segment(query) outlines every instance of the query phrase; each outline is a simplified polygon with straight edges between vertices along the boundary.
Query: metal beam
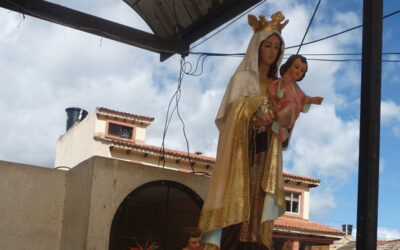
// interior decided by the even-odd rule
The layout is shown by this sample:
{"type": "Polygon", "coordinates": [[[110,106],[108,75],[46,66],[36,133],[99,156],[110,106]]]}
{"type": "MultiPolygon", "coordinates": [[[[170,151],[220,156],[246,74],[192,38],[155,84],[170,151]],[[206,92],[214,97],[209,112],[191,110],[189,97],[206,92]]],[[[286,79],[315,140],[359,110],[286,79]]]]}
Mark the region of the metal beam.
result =
{"type": "Polygon", "coordinates": [[[189,44],[178,40],[169,40],[161,38],[149,33],[91,15],[81,12],[56,4],[41,0],[0,0],[0,7],[6,8],[17,12],[66,26],[113,40],[135,46],[155,52],[162,53],[171,53],[186,54],[189,48],[189,44]]]}
{"type": "Polygon", "coordinates": [[[245,11],[263,0],[245,0],[247,1],[239,0],[234,1],[227,1],[222,5],[218,8],[204,16],[199,22],[195,23],[189,27],[187,31],[182,33],[182,38],[188,41],[189,44],[199,39],[213,30],[219,27],[228,21],[232,19],[245,11]]]}
{"type": "MultiPolygon", "coordinates": [[[[247,1],[239,0],[233,1],[227,1],[222,5],[206,15],[199,21],[191,25],[181,32],[181,39],[190,44],[194,42],[222,25],[245,11],[255,5],[261,2],[263,0],[245,0],[247,1]]],[[[161,53],[161,61],[166,59],[173,54],[161,53]]]]}
{"type": "Polygon", "coordinates": [[[364,0],[363,15],[362,69],[361,86],[361,102],[360,125],[359,166],[357,228],[356,245],[357,249],[368,250],[376,249],[377,231],[378,198],[379,180],[379,157],[380,123],[381,82],[381,66],[382,44],[382,24],[383,0],[364,0]]]}

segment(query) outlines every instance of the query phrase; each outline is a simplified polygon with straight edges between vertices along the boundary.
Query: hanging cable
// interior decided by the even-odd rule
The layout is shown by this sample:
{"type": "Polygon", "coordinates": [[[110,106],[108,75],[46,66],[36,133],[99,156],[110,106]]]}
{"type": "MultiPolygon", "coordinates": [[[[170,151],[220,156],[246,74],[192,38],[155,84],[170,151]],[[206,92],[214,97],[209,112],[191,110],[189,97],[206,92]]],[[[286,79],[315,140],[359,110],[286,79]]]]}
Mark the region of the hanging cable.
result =
{"type": "MultiPolygon", "coordinates": [[[[307,61],[317,61],[334,62],[349,62],[353,61],[356,62],[360,62],[363,60],[359,59],[330,59],[314,58],[307,58],[307,61]]],[[[400,62],[400,60],[382,60],[382,62],[400,62]]]]}
{"type": "MultiPolygon", "coordinates": [[[[199,52],[190,52],[190,54],[195,55],[205,56],[224,57],[242,57],[246,54],[242,53],[219,53],[199,52]]],[[[309,54],[306,53],[301,55],[308,56],[346,56],[363,55],[360,53],[307,53],[309,54]]],[[[400,55],[400,52],[383,52],[382,55],[400,55]]],[[[289,54],[285,54],[285,56],[295,55],[296,54],[287,53],[289,54]]]]}
{"type": "Polygon", "coordinates": [[[196,66],[193,70],[192,68],[192,64],[188,62],[185,63],[190,67],[189,70],[185,70],[184,73],[191,76],[201,76],[203,73],[203,67],[205,59],[209,56],[207,55],[200,55],[197,60],[196,65],[196,66]],[[197,73],[199,66],[199,62],[200,64],[200,71],[201,72],[197,73]],[[200,62],[201,60],[201,64],[200,62]]]}
{"type": "Polygon", "coordinates": [[[208,37],[196,44],[191,47],[190,50],[194,49],[195,48],[208,40],[219,33],[224,30],[235,22],[242,17],[265,2],[267,0],[263,0],[256,5],[252,7],[248,10],[240,15],[228,24],[208,37]]]}
{"type": "Polygon", "coordinates": [[[312,23],[316,13],[318,9],[321,2],[321,0],[319,0],[312,16],[308,26],[301,42],[298,48],[296,55],[298,55],[300,51],[300,50],[305,38],[312,23]]]}
{"type": "Polygon", "coordinates": [[[179,104],[181,96],[181,90],[182,82],[183,78],[187,71],[186,68],[189,65],[182,56],[180,63],[180,69],[177,88],[170,100],[168,105],[166,117],[165,121],[163,134],[161,146],[161,153],[162,157],[159,159],[158,164],[160,167],[160,162],[162,159],[162,167],[165,168],[165,140],[168,129],[174,113],[175,111],[182,125],[182,129],[186,144],[188,162],[193,174],[197,174],[210,175],[209,173],[201,171],[195,171],[193,167],[194,163],[191,156],[190,151],[189,143],[186,132],[186,126],[180,113],[179,108],[179,104]],[[171,105],[175,99],[175,105],[170,113],[171,105]]]}
{"type": "MultiPolygon", "coordinates": [[[[318,42],[334,37],[345,33],[362,27],[364,25],[358,25],[340,32],[324,37],[319,39],[304,43],[301,45],[307,45],[318,42]]],[[[382,19],[385,19],[389,17],[397,14],[400,13],[400,10],[398,10],[396,11],[384,16],[382,19]]],[[[299,45],[293,45],[295,46],[291,46],[284,48],[286,49],[290,49],[295,48],[301,46],[299,45]]]]}
{"type": "MultiPolygon", "coordinates": [[[[348,29],[344,30],[340,32],[329,35],[325,37],[320,38],[309,42],[303,43],[302,46],[312,44],[318,42],[337,36],[348,32],[362,27],[362,25],[358,25],[348,29]]],[[[244,53],[217,53],[197,52],[192,52],[191,50],[190,54],[204,54],[210,56],[226,56],[224,55],[233,56],[243,56],[246,54],[244,53]]],[[[384,16],[383,19],[385,19],[392,16],[400,13],[400,9],[389,14],[384,16]]],[[[301,45],[296,45],[292,46],[289,46],[285,48],[285,50],[299,47],[301,45]]]]}
{"type": "MultiPolygon", "coordinates": [[[[163,169],[165,166],[165,140],[168,129],[173,115],[179,104],[180,97],[181,91],[181,85],[184,74],[183,68],[184,64],[184,60],[183,57],[180,61],[180,71],[178,79],[177,89],[176,90],[172,96],[169,102],[166,115],[162,140],[161,147],[161,153],[163,162],[162,165],[163,169]],[[172,110],[170,113],[170,111],[172,103],[175,98],[175,105],[172,110]]],[[[160,158],[159,161],[158,165],[160,165],[160,158]]]]}
{"type": "MultiPolygon", "coordinates": [[[[211,56],[218,57],[242,57],[246,54],[244,53],[221,53],[201,52],[190,52],[190,54],[195,55],[211,56]]],[[[308,56],[347,56],[362,55],[362,53],[306,53],[301,55],[308,56]]],[[[383,52],[382,55],[400,55],[400,52],[383,52]]],[[[285,53],[286,56],[295,55],[297,54],[288,53],[285,53]]]]}

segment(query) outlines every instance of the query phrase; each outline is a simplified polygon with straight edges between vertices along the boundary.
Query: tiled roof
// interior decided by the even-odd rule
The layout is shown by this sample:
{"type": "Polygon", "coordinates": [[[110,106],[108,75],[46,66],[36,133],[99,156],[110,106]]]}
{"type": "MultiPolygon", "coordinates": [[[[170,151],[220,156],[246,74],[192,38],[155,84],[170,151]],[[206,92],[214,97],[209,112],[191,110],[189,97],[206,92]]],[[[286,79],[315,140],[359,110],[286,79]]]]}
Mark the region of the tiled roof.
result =
{"type": "MultiPolygon", "coordinates": [[[[95,135],[94,138],[97,139],[110,142],[116,145],[147,151],[158,154],[162,153],[161,152],[161,147],[154,146],[150,145],[138,144],[131,142],[114,139],[103,137],[105,136],[95,135]]],[[[319,185],[320,181],[319,179],[298,175],[283,172],[283,176],[286,180],[290,180],[309,183],[313,184],[315,186],[319,185]]],[[[192,159],[202,161],[208,163],[212,166],[215,162],[215,158],[207,156],[190,153],[189,155],[192,159]]],[[[164,150],[165,154],[170,156],[182,158],[188,158],[188,153],[183,151],[174,150],[166,148],[164,150]]]]}
{"type": "Polygon", "coordinates": [[[297,218],[286,216],[282,216],[278,218],[278,219],[274,221],[274,230],[281,231],[281,230],[290,229],[290,231],[297,231],[297,233],[315,233],[326,234],[340,237],[345,235],[345,233],[339,230],[323,225],[317,223],[312,221],[303,219],[301,218],[297,218]]]}
{"type": "Polygon", "coordinates": [[[301,181],[316,185],[316,186],[319,185],[320,181],[319,179],[315,178],[309,177],[298,175],[287,173],[283,173],[284,176],[286,180],[301,181]]]}
{"type": "MultiPolygon", "coordinates": [[[[127,147],[154,153],[159,154],[161,154],[162,148],[160,147],[149,145],[137,144],[133,142],[123,141],[114,139],[106,138],[102,136],[94,136],[95,139],[111,142],[113,145],[127,147]]],[[[175,150],[165,148],[164,151],[166,156],[169,156],[181,158],[188,158],[188,153],[186,152],[175,150]]],[[[205,162],[210,164],[214,164],[216,158],[196,154],[192,153],[189,154],[189,155],[191,159],[205,162]]]]}
{"type": "Polygon", "coordinates": [[[382,241],[378,241],[377,244],[378,247],[377,248],[378,250],[395,249],[397,250],[400,249],[400,239],[395,239],[397,240],[382,241]]]}
{"type": "Polygon", "coordinates": [[[132,114],[118,111],[108,109],[106,108],[100,107],[98,108],[97,109],[97,113],[103,114],[106,115],[113,115],[127,118],[134,119],[144,120],[145,121],[150,122],[154,121],[154,118],[152,117],[145,116],[132,114]]]}
{"type": "MultiPolygon", "coordinates": [[[[400,239],[395,239],[397,240],[379,241],[377,241],[377,250],[399,250],[400,248],[400,239]]],[[[338,248],[338,250],[351,250],[356,249],[356,243],[357,242],[354,241],[350,242],[346,245],[342,247],[338,248]]]]}

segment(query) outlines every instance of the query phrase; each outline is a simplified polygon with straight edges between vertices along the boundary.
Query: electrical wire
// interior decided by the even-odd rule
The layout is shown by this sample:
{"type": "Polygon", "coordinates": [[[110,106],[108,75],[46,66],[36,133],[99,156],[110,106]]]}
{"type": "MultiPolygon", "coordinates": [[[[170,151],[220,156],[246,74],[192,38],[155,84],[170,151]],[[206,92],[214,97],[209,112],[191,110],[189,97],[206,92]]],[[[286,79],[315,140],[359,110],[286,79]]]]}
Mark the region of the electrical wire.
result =
{"type": "MultiPolygon", "coordinates": [[[[307,61],[317,61],[334,62],[349,62],[351,61],[360,62],[363,60],[359,59],[330,59],[314,58],[307,58],[307,61]]],[[[388,60],[384,59],[384,60],[381,61],[383,62],[400,62],[400,60],[388,60]]]]}
{"type": "MultiPolygon", "coordinates": [[[[234,53],[228,54],[218,53],[190,52],[188,53],[195,55],[199,55],[197,61],[196,66],[193,70],[192,64],[186,61],[182,57],[181,62],[180,77],[178,83],[178,87],[177,91],[174,95],[177,93],[176,98],[176,104],[173,111],[176,109],[179,118],[183,126],[183,132],[186,142],[188,156],[190,165],[192,169],[192,173],[195,173],[194,169],[191,163],[190,153],[189,148],[189,142],[188,142],[185,130],[185,124],[179,112],[178,104],[180,98],[181,90],[180,88],[184,73],[185,74],[193,76],[198,76],[202,75],[203,71],[203,67],[205,59],[209,56],[228,56],[243,57],[246,53],[234,53]],[[200,73],[196,73],[199,66],[200,62],[200,73]],[[187,65],[190,69],[185,70],[187,65]]],[[[306,45],[327,39],[347,32],[358,28],[363,26],[361,25],[357,26],[329,36],[306,43],[303,43],[306,36],[312,23],[316,13],[319,7],[321,0],[319,0],[305,33],[301,42],[300,45],[292,46],[285,48],[288,49],[298,47],[297,54],[298,54],[302,46],[302,45],[306,45]]],[[[307,59],[311,61],[342,62],[352,62],[350,61],[360,62],[362,59],[356,59],[352,58],[348,59],[334,59],[312,58],[307,59]]],[[[311,54],[303,54],[310,56],[324,56],[363,55],[360,53],[330,53],[322,54],[315,53],[311,54]]],[[[247,13],[246,12],[228,25],[218,31],[201,42],[192,47],[191,49],[195,48],[220,32],[247,13]]],[[[171,98],[167,113],[166,124],[163,137],[162,149],[164,150],[164,142],[167,129],[168,129],[171,118],[168,119],[168,114],[171,102],[173,98],[171,98]]],[[[396,55],[400,54],[400,52],[384,52],[383,55],[396,55]]],[[[389,14],[382,18],[386,18],[396,14],[400,12],[400,10],[389,14]]],[[[381,62],[400,62],[400,60],[385,60],[385,59],[381,62]]],[[[165,157],[163,157],[164,163],[165,165],[165,157]]],[[[292,54],[287,54],[284,56],[290,55],[294,55],[292,54]]]]}
{"type": "Polygon", "coordinates": [[[302,45],[307,34],[312,23],[316,13],[318,9],[321,2],[321,0],[319,0],[312,16],[308,26],[303,37],[301,42],[298,48],[296,55],[298,55],[300,51],[302,45]]]}
{"type": "Polygon", "coordinates": [[[267,0],[263,0],[257,4],[256,5],[252,7],[248,10],[240,15],[228,24],[208,37],[196,44],[192,46],[189,50],[191,50],[197,47],[208,40],[224,30],[235,22],[239,19],[243,17],[245,15],[265,2],[267,0]]]}
{"type": "MultiPolygon", "coordinates": [[[[291,46],[286,47],[285,50],[295,48],[306,45],[312,44],[318,42],[337,36],[345,33],[362,27],[364,25],[358,25],[340,32],[329,35],[312,41],[297,45],[291,46]]],[[[198,52],[193,52],[191,51],[188,53],[193,54],[202,54],[210,56],[243,56],[246,54],[244,53],[218,53],[198,52]]],[[[383,19],[385,19],[392,16],[400,13],[400,10],[398,10],[384,16],[383,19]]],[[[397,52],[393,53],[390,54],[400,54],[397,52]]],[[[302,55],[306,55],[308,54],[304,54],[302,55]]],[[[334,54],[337,55],[339,54],[334,54]]]]}
{"type": "Polygon", "coordinates": [[[190,67],[189,70],[185,70],[185,74],[192,76],[201,76],[203,73],[203,67],[205,59],[209,56],[205,55],[200,55],[197,60],[196,65],[196,66],[193,70],[192,64],[189,62],[185,62],[186,65],[190,67]],[[199,66],[199,62],[200,64],[200,71],[198,74],[197,71],[199,66]],[[201,61],[201,64],[200,62],[201,61]]]}
{"type": "MultiPolygon", "coordinates": [[[[190,54],[197,55],[221,57],[227,56],[232,57],[242,57],[246,54],[244,53],[220,53],[202,52],[190,52],[190,54]]],[[[362,55],[362,53],[307,53],[301,55],[308,56],[343,56],[358,55],[362,55]]],[[[400,55],[400,52],[383,52],[382,55],[400,55]]],[[[289,54],[285,54],[285,56],[295,55],[296,54],[287,53],[289,54]]]]}
{"type": "MultiPolygon", "coordinates": [[[[178,83],[176,91],[175,91],[170,100],[168,106],[164,125],[163,138],[162,136],[161,151],[163,163],[162,166],[164,169],[165,165],[165,140],[168,129],[173,115],[179,103],[181,91],[181,85],[184,74],[183,73],[183,69],[184,59],[182,58],[180,62],[180,71],[178,79],[178,83]],[[171,106],[174,99],[175,99],[175,105],[172,110],[170,115],[170,112],[171,106]]],[[[158,165],[160,165],[160,158],[159,161],[158,165]]]]}
{"type": "MultiPolygon", "coordinates": [[[[353,27],[331,35],[318,39],[308,42],[301,44],[303,45],[307,45],[318,42],[334,37],[345,33],[362,27],[364,25],[360,24],[362,25],[355,26],[353,27]]],[[[381,19],[385,19],[396,14],[400,13],[400,10],[398,10],[382,17],[384,18],[381,19]]],[[[286,49],[290,49],[295,48],[301,46],[299,45],[293,45],[295,46],[291,46],[284,48],[286,49]]]]}
{"type": "MultiPolygon", "coordinates": [[[[223,56],[230,57],[242,57],[246,54],[244,53],[220,53],[202,52],[190,52],[190,54],[197,55],[209,56],[220,57],[225,57],[223,56]]],[[[305,56],[341,56],[362,55],[362,53],[306,53],[301,55],[305,56]]],[[[382,55],[400,55],[400,52],[383,52],[382,55]]],[[[285,53],[286,56],[295,55],[297,54],[287,53],[288,54],[285,53]]]]}
{"type": "MultiPolygon", "coordinates": [[[[189,143],[186,132],[186,126],[184,121],[180,113],[179,108],[179,104],[181,96],[182,90],[181,91],[182,81],[185,74],[190,73],[191,70],[186,69],[189,65],[185,60],[183,56],[180,61],[180,69],[177,88],[170,100],[168,105],[166,117],[165,121],[163,134],[161,146],[161,153],[162,157],[157,164],[160,166],[160,160],[162,159],[162,167],[165,168],[165,140],[168,129],[175,111],[182,125],[182,129],[186,144],[187,154],[188,160],[193,174],[197,174],[210,175],[209,173],[202,171],[195,171],[193,167],[194,163],[190,154],[190,148],[189,143]],[[171,112],[170,111],[172,103],[175,99],[175,104],[171,112]]],[[[204,63],[204,58],[203,61],[204,63]]]]}

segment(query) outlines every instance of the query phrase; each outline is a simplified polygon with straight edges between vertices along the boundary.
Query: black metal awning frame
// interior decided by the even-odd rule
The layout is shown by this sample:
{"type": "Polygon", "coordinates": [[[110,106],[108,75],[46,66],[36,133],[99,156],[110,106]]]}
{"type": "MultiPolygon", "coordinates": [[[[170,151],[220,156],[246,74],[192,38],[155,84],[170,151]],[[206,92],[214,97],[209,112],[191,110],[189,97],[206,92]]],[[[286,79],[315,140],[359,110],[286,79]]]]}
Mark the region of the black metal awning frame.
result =
{"type": "Polygon", "coordinates": [[[62,25],[103,37],[152,51],[160,54],[160,59],[162,62],[174,54],[179,54],[185,56],[189,53],[190,44],[212,31],[249,8],[263,0],[236,0],[228,1],[224,4],[208,13],[204,18],[192,25],[182,33],[178,33],[176,37],[172,39],[167,39],[124,25],[104,19],[59,5],[42,0],[0,0],[0,7],[62,25]]]}

